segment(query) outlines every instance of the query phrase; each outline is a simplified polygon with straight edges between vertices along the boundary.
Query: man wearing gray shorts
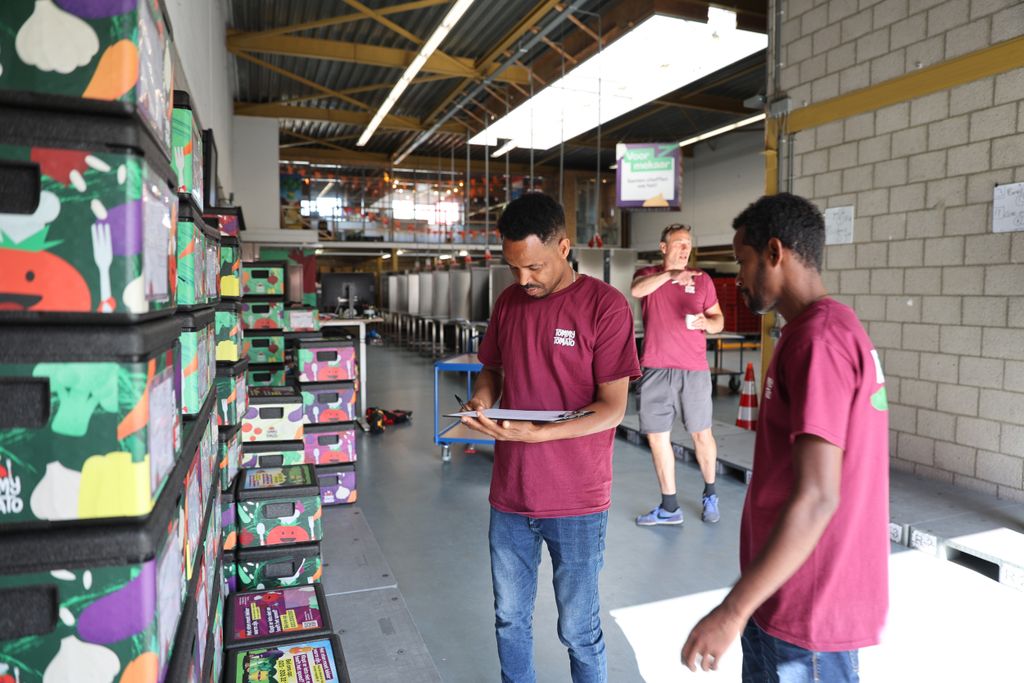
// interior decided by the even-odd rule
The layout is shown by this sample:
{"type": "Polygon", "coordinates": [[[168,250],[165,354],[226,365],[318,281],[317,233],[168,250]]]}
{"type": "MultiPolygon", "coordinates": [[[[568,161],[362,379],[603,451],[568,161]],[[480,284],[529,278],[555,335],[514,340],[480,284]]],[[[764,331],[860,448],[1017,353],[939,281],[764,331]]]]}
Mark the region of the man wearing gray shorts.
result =
{"type": "Polygon", "coordinates": [[[675,461],[670,438],[671,430],[677,416],[692,437],[699,466],[705,482],[702,498],[702,520],[711,523],[719,522],[718,498],[715,490],[716,444],[712,434],[712,384],[706,352],[705,333],[718,333],[724,328],[724,319],[711,278],[702,271],[686,267],[693,247],[691,226],[672,224],[663,230],[659,247],[664,256],[663,265],[642,268],[634,275],[631,294],[640,299],[645,330],[641,363],[643,374],[638,386],[640,431],[647,435],[662,496],[660,504],[635,520],[639,526],[682,525],[684,516],[678,504],[675,480],[675,461]]]}

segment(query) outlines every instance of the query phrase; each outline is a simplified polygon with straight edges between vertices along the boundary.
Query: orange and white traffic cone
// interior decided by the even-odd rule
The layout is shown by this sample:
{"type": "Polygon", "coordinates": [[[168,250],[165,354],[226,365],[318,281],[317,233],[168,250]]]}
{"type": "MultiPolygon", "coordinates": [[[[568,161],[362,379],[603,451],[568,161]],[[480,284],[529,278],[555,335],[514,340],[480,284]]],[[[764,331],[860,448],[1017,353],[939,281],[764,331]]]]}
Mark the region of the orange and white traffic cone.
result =
{"type": "Polygon", "coordinates": [[[758,400],[754,371],[752,363],[748,363],[745,374],[740,397],[738,416],[736,422],[736,426],[745,429],[752,430],[756,430],[757,426],[758,400]]]}

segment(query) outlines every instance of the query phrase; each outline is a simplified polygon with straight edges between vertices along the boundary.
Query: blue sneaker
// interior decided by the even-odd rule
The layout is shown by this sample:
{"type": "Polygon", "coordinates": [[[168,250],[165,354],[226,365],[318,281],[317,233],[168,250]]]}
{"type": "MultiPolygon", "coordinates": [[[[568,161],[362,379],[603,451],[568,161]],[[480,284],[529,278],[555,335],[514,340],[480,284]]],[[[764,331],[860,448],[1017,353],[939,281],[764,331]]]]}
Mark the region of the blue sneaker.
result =
{"type": "Polygon", "coordinates": [[[718,497],[715,493],[708,496],[704,496],[702,499],[703,510],[702,515],[702,521],[708,523],[717,523],[720,519],[720,515],[718,507],[718,497]]]}
{"type": "Polygon", "coordinates": [[[659,505],[648,513],[641,515],[636,518],[636,524],[642,526],[669,525],[679,525],[683,524],[683,515],[681,507],[672,513],[665,510],[659,505]]]}

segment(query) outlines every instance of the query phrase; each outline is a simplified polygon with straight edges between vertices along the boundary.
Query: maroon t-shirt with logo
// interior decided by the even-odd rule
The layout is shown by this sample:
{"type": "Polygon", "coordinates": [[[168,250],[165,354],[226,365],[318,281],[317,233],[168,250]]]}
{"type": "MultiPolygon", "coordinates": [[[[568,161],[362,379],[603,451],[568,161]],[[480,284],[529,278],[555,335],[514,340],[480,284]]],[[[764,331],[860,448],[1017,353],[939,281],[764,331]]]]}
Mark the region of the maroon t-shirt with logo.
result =
{"type": "MultiPolygon", "coordinates": [[[[582,274],[568,287],[540,299],[532,298],[517,285],[510,286],[499,296],[477,356],[486,367],[501,368],[505,374],[500,404],[502,408],[526,410],[576,410],[594,402],[598,385],[626,377],[633,378],[641,375],[636,353],[632,312],[624,296],[611,286],[582,274]]],[[[586,515],[607,510],[610,504],[614,428],[586,436],[538,443],[496,442],[489,503],[499,511],[545,518],[586,515]]]]}
{"type": "MultiPolygon", "coordinates": [[[[644,326],[644,338],[641,365],[646,368],[678,369],[692,371],[703,371],[709,369],[706,350],[706,338],[703,331],[687,329],[685,316],[704,313],[718,303],[717,294],[712,279],[702,271],[694,270],[698,275],[694,277],[693,285],[688,287],[674,282],[667,282],[650,294],[641,298],[641,307],[644,326]]],[[[662,266],[649,266],[636,271],[634,278],[657,274],[664,270],[662,266]]]]}
{"type": "Polygon", "coordinates": [[[800,434],[815,435],[843,449],[840,504],[814,550],[802,566],[754,614],[754,619],[767,633],[797,646],[816,651],[855,650],[878,643],[888,608],[889,506],[888,416],[885,381],[878,355],[855,313],[848,307],[828,297],[813,304],[785,326],[765,377],[755,444],[753,475],[747,494],[741,525],[741,568],[745,568],[763,551],[793,491],[795,481],[792,457],[793,444],[800,434]]]}

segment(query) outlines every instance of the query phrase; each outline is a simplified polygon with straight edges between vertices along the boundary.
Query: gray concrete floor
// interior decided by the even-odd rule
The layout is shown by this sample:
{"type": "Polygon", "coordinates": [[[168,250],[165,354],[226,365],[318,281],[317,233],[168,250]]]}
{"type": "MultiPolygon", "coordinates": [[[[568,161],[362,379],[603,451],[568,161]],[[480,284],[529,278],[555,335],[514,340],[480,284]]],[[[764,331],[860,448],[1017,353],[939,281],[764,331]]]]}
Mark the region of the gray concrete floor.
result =
{"type": "MultiPolygon", "coordinates": [[[[404,349],[370,347],[368,362],[368,404],[414,410],[414,423],[389,429],[382,435],[359,435],[359,505],[444,681],[466,683],[498,679],[498,663],[493,631],[493,608],[487,542],[488,492],[491,470],[491,448],[479,446],[477,455],[464,455],[462,446],[454,446],[451,463],[442,463],[439,448],[433,444],[433,374],[431,361],[404,349]]],[[[619,439],[615,442],[614,479],[604,571],[601,578],[602,612],[611,681],[627,683],[642,680],[632,648],[608,612],[612,610],[724,587],[732,584],[738,573],[739,516],[746,487],[727,476],[718,480],[723,520],[715,526],[700,522],[701,478],[695,464],[678,464],[677,481],[686,522],[682,527],[638,528],[632,520],[658,502],[659,494],[648,450],[619,439]]],[[[535,659],[540,682],[568,681],[568,658],[557,638],[549,559],[544,556],[535,615],[535,659]]],[[[464,375],[442,374],[440,395],[444,408],[454,408],[452,393],[464,393],[464,375]]],[[[734,421],[738,398],[725,392],[715,399],[716,419],[734,421]]]]}
{"type": "MultiPolygon", "coordinates": [[[[358,507],[325,512],[325,587],[357,683],[395,681],[474,683],[498,679],[487,543],[488,495],[492,451],[482,446],[474,456],[455,445],[451,463],[443,463],[434,442],[432,362],[403,348],[370,348],[368,394],[370,405],[415,410],[413,424],[394,427],[383,435],[360,434],[358,507]]],[[[991,563],[979,564],[963,554],[947,558],[942,539],[958,548],[981,544],[988,549],[1020,539],[1024,526],[1024,504],[1001,501],[939,483],[893,473],[891,495],[895,540],[926,552],[909,552],[905,545],[894,545],[890,563],[890,615],[881,646],[861,651],[863,680],[1018,680],[1024,661],[1018,637],[1024,629],[1024,590],[995,582],[991,563]],[[938,651],[944,656],[916,656],[938,651]]],[[[633,517],[655,505],[659,496],[648,450],[620,438],[615,441],[614,480],[601,592],[610,681],[620,683],[704,680],[708,674],[691,674],[678,665],[678,650],[691,624],[717,603],[738,574],[739,517],[746,487],[731,476],[719,476],[723,520],[713,527],[699,522],[700,475],[694,464],[678,464],[677,483],[687,520],[683,527],[637,528],[633,517]]],[[[557,639],[549,560],[543,559],[534,624],[536,665],[541,683],[569,681],[567,654],[557,639]]],[[[442,409],[454,408],[452,394],[465,392],[465,376],[441,374],[442,409]]],[[[715,420],[733,423],[739,399],[725,390],[715,396],[715,420]]],[[[739,652],[725,658],[715,680],[739,681],[739,652]]],[[[726,357],[726,367],[738,367],[737,354],[726,357]]]]}

